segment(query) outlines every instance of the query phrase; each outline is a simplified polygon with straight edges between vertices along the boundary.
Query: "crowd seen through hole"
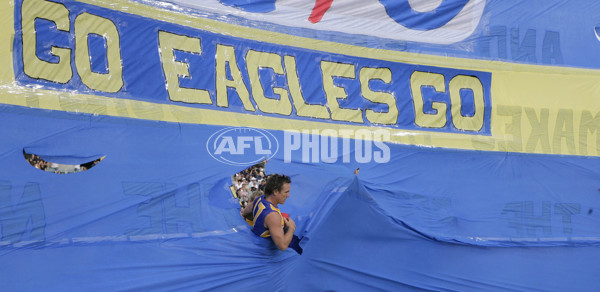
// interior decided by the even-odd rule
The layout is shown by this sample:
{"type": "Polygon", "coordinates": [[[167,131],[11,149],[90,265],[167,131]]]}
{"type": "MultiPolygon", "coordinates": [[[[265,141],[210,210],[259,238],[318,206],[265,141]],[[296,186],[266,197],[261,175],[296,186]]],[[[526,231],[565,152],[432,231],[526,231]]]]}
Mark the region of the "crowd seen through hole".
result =
{"type": "Polygon", "coordinates": [[[97,164],[105,158],[105,156],[99,158],[95,160],[81,164],[69,165],[71,164],[61,164],[47,161],[38,156],[39,155],[27,153],[23,150],[24,157],[28,163],[34,167],[43,171],[55,173],[60,174],[67,174],[79,172],[83,171],[88,170],[97,164]]]}

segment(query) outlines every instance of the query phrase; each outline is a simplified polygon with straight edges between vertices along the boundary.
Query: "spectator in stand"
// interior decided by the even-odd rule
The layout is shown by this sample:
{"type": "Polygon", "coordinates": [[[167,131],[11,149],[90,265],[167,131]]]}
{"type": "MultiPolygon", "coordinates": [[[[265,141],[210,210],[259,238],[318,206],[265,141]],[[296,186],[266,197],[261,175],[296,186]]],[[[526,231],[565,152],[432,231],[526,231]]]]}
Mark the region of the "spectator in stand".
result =
{"type": "Polygon", "coordinates": [[[242,206],[246,206],[248,202],[249,198],[249,194],[245,183],[243,183],[241,187],[237,190],[238,198],[239,198],[242,205],[242,206]]]}
{"type": "Polygon", "coordinates": [[[242,187],[242,179],[241,177],[239,178],[238,179],[234,185],[235,189],[237,190],[242,187]]]}
{"type": "Polygon", "coordinates": [[[252,188],[257,188],[258,186],[256,177],[252,177],[250,180],[249,187],[252,188]]]}

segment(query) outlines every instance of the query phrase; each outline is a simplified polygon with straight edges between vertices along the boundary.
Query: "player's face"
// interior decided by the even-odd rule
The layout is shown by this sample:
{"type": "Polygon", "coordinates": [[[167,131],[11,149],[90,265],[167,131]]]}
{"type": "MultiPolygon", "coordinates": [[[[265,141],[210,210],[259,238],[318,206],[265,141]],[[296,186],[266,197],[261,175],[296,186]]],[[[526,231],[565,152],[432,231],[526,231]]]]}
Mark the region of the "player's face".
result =
{"type": "Polygon", "coordinates": [[[274,193],[276,200],[278,204],[284,204],[287,199],[290,195],[290,190],[291,188],[289,183],[284,183],[281,189],[282,190],[278,190],[274,191],[274,193]]]}

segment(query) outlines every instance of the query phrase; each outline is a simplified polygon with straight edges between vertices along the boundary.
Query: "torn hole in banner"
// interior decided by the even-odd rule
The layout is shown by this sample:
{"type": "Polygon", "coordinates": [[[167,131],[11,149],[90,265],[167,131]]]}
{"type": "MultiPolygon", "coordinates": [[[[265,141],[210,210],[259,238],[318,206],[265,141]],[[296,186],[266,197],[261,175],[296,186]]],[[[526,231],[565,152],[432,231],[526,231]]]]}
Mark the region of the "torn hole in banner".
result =
{"type": "Polygon", "coordinates": [[[247,205],[252,203],[255,198],[264,195],[264,187],[267,178],[265,175],[266,159],[235,174],[231,176],[232,184],[230,187],[231,192],[234,198],[236,198],[239,202],[241,209],[244,209],[247,205]]]}
{"type": "Polygon", "coordinates": [[[66,174],[79,172],[88,170],[90,169],[102,161],[107,156],[103,155],[82,156],[70,155],[65,155],[33,153],[25,148],[23,148],[23,155],[27,162],[34,167],[40,170],[60,174],[66,174]]]}

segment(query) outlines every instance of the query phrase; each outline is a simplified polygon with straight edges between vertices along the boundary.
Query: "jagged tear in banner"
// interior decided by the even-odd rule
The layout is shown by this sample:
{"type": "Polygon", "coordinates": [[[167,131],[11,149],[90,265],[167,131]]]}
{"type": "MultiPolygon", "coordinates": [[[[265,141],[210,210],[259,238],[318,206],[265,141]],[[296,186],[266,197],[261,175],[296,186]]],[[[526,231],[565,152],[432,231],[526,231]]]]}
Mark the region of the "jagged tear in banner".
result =
{"type": "Polygon", "coordinates": [[[600,5],[575,1],[533,4],[529,1],[464,0],[276,1],[18,0],[1,3],[0,58],[4,65],[0,73],[0,215],[0,282],[6,291],[123,290],[229,291],[234,289],[277,291],[507,291],[588,291],[600,285],[600,105],[600,36],[600,5]],[[291,176],[291,196],[279,208],[294,220],[304,253],[277,249],[271,240],[255,236],[240,213],[240,202],[231,186],[233,174],[266,160],[266,173],[281,173],[291,176]]]}

